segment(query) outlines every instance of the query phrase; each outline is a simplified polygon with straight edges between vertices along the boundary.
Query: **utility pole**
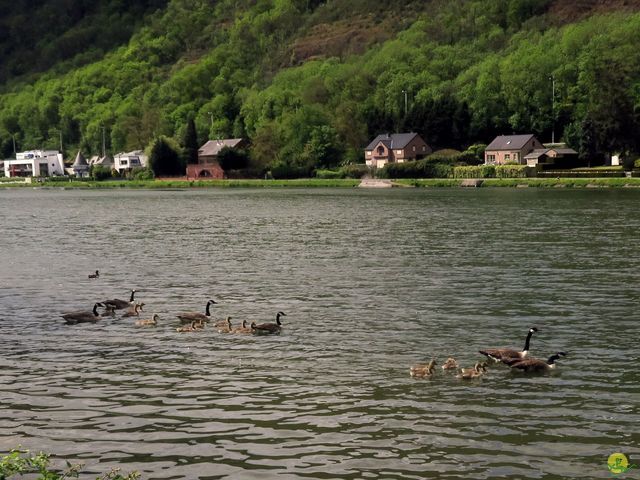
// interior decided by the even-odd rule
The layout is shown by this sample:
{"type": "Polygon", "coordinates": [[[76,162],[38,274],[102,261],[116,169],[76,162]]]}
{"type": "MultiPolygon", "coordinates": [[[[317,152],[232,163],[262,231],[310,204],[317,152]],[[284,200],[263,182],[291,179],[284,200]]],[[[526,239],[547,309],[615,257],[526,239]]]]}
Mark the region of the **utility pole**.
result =
{"type": "Polygon", "coordinates": [[[211,128],[213,128],[213,113],[211,112],[207,112],[210,117],[211,128]]]}
{"type": "Polygon", "coordinates": [[[15,134],[12,134],[13,144],[14,159],[15,157],[16,159],[16,149],[15,134]]]}
{"type": "Polygon", "coordinates": [[[551,80],[552,78],[552,144],[555,144],[555,78],[552,74],[551,80]]]}
{"type": "Polygon", "coordinates": [[[406,119],[408,106],[408,102],[407,95],[408,94],[407,90],[402,90],[402,92],[404,95],[404,111],[405,121],[406,119]]]}
{"type": "Polygon", "coordinates": [[[60,153],[64,152],[63,151],[63,143],[62,136],[62,132],[60,129],[59,133],[60,141],[60,153]]]}
{"type": "Polygon", "coordinates": [[[105,126],[102,126],[102,156],[104,157],[106,156],[106,152],[105,133],[105,126]]]}

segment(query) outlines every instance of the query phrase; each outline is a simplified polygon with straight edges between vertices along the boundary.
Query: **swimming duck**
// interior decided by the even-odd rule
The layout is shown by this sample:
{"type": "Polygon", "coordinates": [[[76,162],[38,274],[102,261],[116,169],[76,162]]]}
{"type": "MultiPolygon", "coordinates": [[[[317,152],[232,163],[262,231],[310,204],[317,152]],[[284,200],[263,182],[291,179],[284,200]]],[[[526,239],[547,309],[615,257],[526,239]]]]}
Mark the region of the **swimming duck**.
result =
{"type": "Polygon", "coordinates": [[[122,317],[124,317],[139,316],[139,312],[143,310],[143,306],[146,305],[142,302],[140,303],[136,302],[136,303],[132,305],[123,313],[122,317]]]}
{"type": "Polygon", "coordinates": [[[502,360],[511,358],[518,359],[524,359],[528,354],[530,346],[530,340],[533,334],[539,330],[535,327],[530,327],[525,342],[524,348],[520,351],[509,348],[492,348],[478,351],[480,353],[497,362],[502,360]]]}
{"type": "Polygon", "coordinates": [[[231,333],[232,331],[231,317],[227,315],[224,326],[219,327],[218,329],[218,333],[231,333]]]}
{"type": "Polygon", "coordinates": [[[107,300],[103,302],[106,305],[112,305],[117,309],[123,309],[128,307],[132,305],[134,301],[134,297],[136,292],[135,288],[131,290],[130,300],[128,301],[123,300],[119,299],[115,299],[107,300]]]}
{"type": "Polygon", "coordinates": [[[136,321],[135,324],[138,326],[156,326],[157,324],[157,320],[159,319],[159,315],[154,313],[151,319],[145,319],[136,321]]]}
{"type": "Polygon", "coordinates": [[[436,360],[432,359],[428,364],[420,364],[410,367],[410,376],[415,377],[429,377],[433,375],[435,371],[436,360]]]}
{"type": "Polygon", "coordinates": [[[264,323],[256,325],[252,322],[252,329],[254,334],[261,335],[270,335],[268,334],[276,335],[280,335],[282,328],[282,324],[280,320],[280,316],[286,316],[285,312],[279,311],[276,315],[276,323],[264,323]]]}
{"type": "Polygon", "coordinates": [[[468,379],[477,378],[483,375],[486,371],[486,363],[476,363],[473,368],[463,368],[460,373],[455,378],[468,379]]]}
{"type": "Polygon", "coordinates": [[[94,274],[90,274],[89,273],[88,278],[93,279],[99,278],[99,272],[97,269],[94,274]]]}
{"type": "MultiPolygon", "coordinates": [[[[231,333],[236,334],[250,334],[253,332],[253,328],[249,326],[247,326],[247,321],[243,319],[242,326],[240,327],[234,327],[231,333]]],[[[253,326],[255,327],[255,322],[252,322],[253,326]]]]}
{"type": "Polygon", "coordinates": [[[517,369],[526,372],[542,372],[551,370],[556,367],[555,361],[568,354],[565,352],[558,352],[555,354],[550,356],[547,361],[537,358],[533,358],[521,360],[515,359],[505,359],[501,361],[508,365],[513,369],[517,369]]]}
{"type": "Polygon", "coordinates": [[[205,313],[195,312],[184,312],[177,315],[183,324],[187,324],[195,320],[201,320],[204,322],[208,322],[211,318],[210,309],[210,305],[217,303],[211,299],[207,303],[205,309],[205,313]]]}
{"type": "Polygon", "coordinates": [[[448,357],[446,361],[442,366],[443,371],[444,370],[448,370],[455,369],[459,368],[458,362],[452,357],[448,357]]]}
{"type": "Polygon", "coordinates": [[[99,313],[97,312],[98,307],[104,307],[103,303],[97,302],[99,303],[95,303],[93,309],[90,311],[79,311],[69,312],[62,314],[62,318],[66,321],[67,324],[72,324],[93,322],[97,322],[101,318],[99,313]]]}

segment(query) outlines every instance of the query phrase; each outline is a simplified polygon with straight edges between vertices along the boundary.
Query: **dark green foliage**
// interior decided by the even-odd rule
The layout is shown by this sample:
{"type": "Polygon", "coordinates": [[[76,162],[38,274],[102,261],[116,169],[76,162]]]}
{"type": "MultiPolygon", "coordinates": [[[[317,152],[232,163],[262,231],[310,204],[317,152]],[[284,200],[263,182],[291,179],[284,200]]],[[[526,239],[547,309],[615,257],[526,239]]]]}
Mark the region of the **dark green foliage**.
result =
{"type": "Polygon", "coordinates": [[[104,180],[112,177],[112,173],[110,168],[100,165],[92,165],[90,169],[90,176],[96,180],[104,180]]]}
{"type": "Polygon", "coordinates": [[[199,146],[197,132],[195,122],[192,117],[187,121],[187,125],[183,141],[183,148],[185,155],[185,163],[189,164],[193,164],[198,163],[198,152],[199,146]]]}
{"type": "Polygon", "coordinates": [[[227,147],[223,147],[219,152],[217,157],[221,167],[226,172],[229,170],[241,170],[247,168],[249,164],[249,158],[246,150],[227,147]]]}
{"type": "Polygon", "coordinates": [[[181,158],[182,156],[176,144],[166,137],[158,137],[153,143],[150,149],[149,161],[150,167],[155,177],[174,176],[181,176],[185,174],[185,166],[181,158]]]}
{"type": "MultiPolygon", "coordinates": [[[[470,143],[488,143],[498,134],[532,132],[546,143],[553,132],[595,166],[609,154],[640,152],[640,14],[628,5],[624,13],[586,14],[573,24],[547,13],[551,0],[459,0],[428,2],[396,0],[382,4],[366,0],[317,2],[304,0],[195,2],[180,0],[147,0],[94,2],[58,0],[17,1],[2,10],[0,26],[0,150],[5,157],[12,153],[12,134],[21,150],[43,145],[57,147],[60,131],[67,151],[101,152],[103,127],[108,149],[114,152],[141,148],[160,135],[181,142],[188,162],[194,162],[195,131],[206,132],[210,138],[248,138],[251,142],[251,169],[310,173],[316,168],[336,170],[339,165],[362,162],[362,148],[378,133],[416,131],[431,147],[465,149],[470,143]],[[555,89],[553,99],[550,78],[553,74],[555,89]]],[[[465,163],[481,162],[481,154],[470,150],[465,163]]],[[[568,0],[557,0],[552,6],[572,6],[568,0]]]]}
{"type": "Polygon", "coordinates": [[[311,168],[303,166],[296,166],[284,164],[276,164],[276,165],[272,167],[270,172],[273,179],[285,179],[308,178],[313,176],[311,168]]]}
{"type": "Polygon", "coordinates": [[[401,163],[393,163],[385,165],[382,169],[378,171],[377,176],[381,178],[388,178],[392,179],[403,178],[447,178],[452,174],[453,168],[452,164],[447,161],[442,162],[446,159],[438,158],[436,159],[426,159],[401,163]]]}

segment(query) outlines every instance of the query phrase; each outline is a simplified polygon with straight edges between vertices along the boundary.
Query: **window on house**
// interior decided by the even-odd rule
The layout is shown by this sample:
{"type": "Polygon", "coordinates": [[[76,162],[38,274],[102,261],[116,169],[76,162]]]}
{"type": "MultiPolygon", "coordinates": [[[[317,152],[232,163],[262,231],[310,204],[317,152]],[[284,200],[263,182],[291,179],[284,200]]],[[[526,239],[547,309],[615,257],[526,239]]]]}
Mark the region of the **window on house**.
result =
{"type": "Polygon", "coordinates": [[[515,152],[517,153],[514,153],[514,158],[513,156],[514,161],[519,161],[519,153],[515,152]]]}
{"type": "Polygon", "coordinates": [[[510,154],[505,154],[505,161],[509,161],[510,159],[510,154]]]}
{"type": "Polygon", "coordinates": [[[422,148],[423,153],[425,150],[426,152],[426,148],[424,145],[422,148]]]}
{"type": "Polygon", "coordinates": [[[128,164],[128,160],[126,159],[122,159],[121,161],[121,165],[126,165],[128,164]]]}
{"type": "Polygon", "coordinates": [[[400,155],[402,154],[402,150],[396,150],[396,155],[400,155]]]}
{"type": "Polygon", "coordinates": [[[378,156],[379,154],[380,156],[384,154],[384,148],[381,146],[380,145],[377,149],[378,156]]]}
{"type": "Polygon", "coordinates": [[[367,151],[366,154],[368,156],[372,155],[371,154],[371,151],[367,151]]]}

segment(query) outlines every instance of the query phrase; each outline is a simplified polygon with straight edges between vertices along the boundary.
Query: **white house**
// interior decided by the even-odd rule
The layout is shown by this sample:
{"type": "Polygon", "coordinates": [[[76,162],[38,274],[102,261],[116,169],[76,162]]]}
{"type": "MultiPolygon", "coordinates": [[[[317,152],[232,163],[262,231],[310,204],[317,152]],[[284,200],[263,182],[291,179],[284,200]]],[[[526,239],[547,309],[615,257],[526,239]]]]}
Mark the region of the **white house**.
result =
{"type": "Polygon", "coordinates": [[[4,173],[6,177],[14,177],[18,176],[22,177],[33,176],[47,176],[64,175],[64,167],[62,154],[56,151],[32,150],[30,151],[20,152],[16,154],[16,159],[10,159],[4,160],[4,173]]]}
{"type": "Polygon", "coordinates": [[[124,153],[119,153],[114,156],[114,167],[120,174],[129,170],[136,168],[143,168],[147,166],[148,161],[147,157],[142,150],[137,150],[130,152],[124,153]]]}

